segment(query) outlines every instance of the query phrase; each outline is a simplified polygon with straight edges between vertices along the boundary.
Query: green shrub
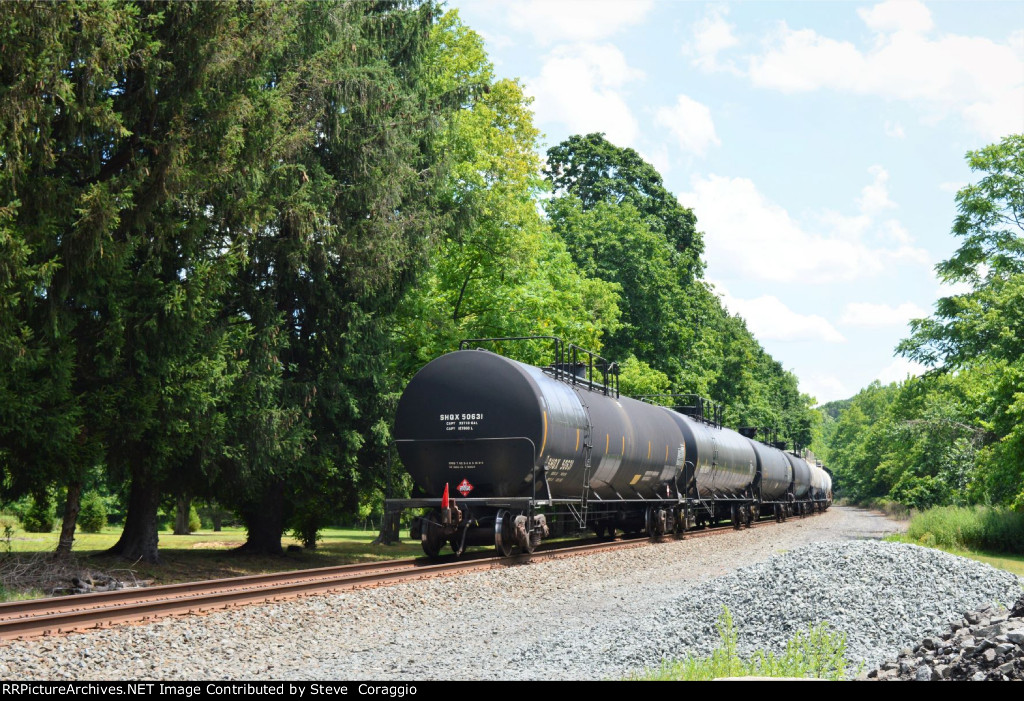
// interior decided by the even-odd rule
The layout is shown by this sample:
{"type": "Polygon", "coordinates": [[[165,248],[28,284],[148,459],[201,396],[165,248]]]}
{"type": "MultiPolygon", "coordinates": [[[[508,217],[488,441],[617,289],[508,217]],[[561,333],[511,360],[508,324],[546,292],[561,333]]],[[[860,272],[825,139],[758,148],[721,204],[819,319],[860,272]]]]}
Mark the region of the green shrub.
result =
{"type": "Polygon", "coordinates": [[[0,533],[9,528],[13,531],[20,527],[20,521],[16,515],[8,513],[0,513],[0,533]]]}
{"type": "Polygon", "coordinates": [[[745,676],[812,678],[840,680],[845,678],[848,665],[846,658],[846,634],[830,632],[826,623],[812,626],[805,632],[798,632],[787,644],[785,652],[780,657],[770,652],[758,651],[745,660],[739,656],[737,649],[738,636],[729,609],[724,607],[716,625],[722,644],[707,658],[687,657],[679,661],[663,662],[658,670],[645,672],[634,678],[642,680],[671,680],[692,681],[745,676]]]}
{"type": "Polygon", "coordinates": [[[54,527],[55,515],[55,510],[53,505],[48,498],[43,498],[33,497],[31,506],[25,514],[22,524],[26,532],[37,533],[47,533],[52,531],[54,527]]]}
{"type": "Polygon", "coordinates": [[[915,515],[909,524],[908,535],[911,539],[924,545],[953,549],[984,550],[1020,554],[1024,554],[1024,514],[1003,508],[982,506],[968,507],[947,506],[933,508],[915,515]]]}
{"type": "Polygon", "coordinates": [[[201,530],[202,526],[202,522],[194,504],[190,506],[190,508],[188,520],[190,532],[195,532],[201,530]]]}
{"type": "Polygon", "coordinates": [[[902,503],[885,498],[869,498],[856,503],[856,505],[881,511],[891,518],[902,520],[907,520],[911,518],[914,512],[911,508],[902,503]]]}
{"type": "Polygon", "coordinates": [[[107,507],[102,497],[97,492],[88,492],[82,497],[78,519],[78,526],[83,532],[90,533],[100,533],[107,524],[107,507]]]}

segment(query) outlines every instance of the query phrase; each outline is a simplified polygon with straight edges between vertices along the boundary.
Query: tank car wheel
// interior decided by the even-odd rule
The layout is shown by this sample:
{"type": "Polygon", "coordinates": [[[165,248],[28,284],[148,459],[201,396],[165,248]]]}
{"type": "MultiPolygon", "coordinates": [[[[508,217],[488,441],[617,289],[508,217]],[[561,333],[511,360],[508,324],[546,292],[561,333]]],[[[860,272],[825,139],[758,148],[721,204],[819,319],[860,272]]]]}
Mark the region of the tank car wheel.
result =
{"type": "Polygon", "coordinates": [[[528,516],[520,511],[513,519],[512,522],[514,524],[515,542],[519,545],[521,553],[528,554],[532,554],[541,540],[541,534],[535,534],[528,521],[528,516]]]}
{"type": "Polygon", "coordinates": [[[659,507],[649,506],[645,513],[645,531],[648,537],[653,538],[657,538],[665,534],[666,530],[666,515],[663,509],[659,507]]]}
{"type": "Polygon", "coordinates": [[[514,544],[514,527],[512,515],[509,511],[504,509],[497,512],[495,523],[495,544],[496,550],[499,556],[506,557],[510,556],[512,552],[514,544]]]}
{"type": "Polygon", "coordinates": [[[673,531],[676,538],[681,539],[685,538],[685,536],[687,529],[687,515],[684,509],[678,509],[675,516],[675,522],[673,531]]]}
{"type": "Polygon", "coordinates": [[[440,514],[435,511],[430,514],[427,518],[422,520],[421,525],[421,544],[425,554],[432,559],[438,558],[441,550],[445,543],[445,539],[443,531],[438,522],[440,521],[440,514]]]}
{"type": "Polygon", "coordinates": [[[604,541],[613,540],[615,536],[615,529],[613,525],[598,522],[594,527],[595,534],[598,539],[604,541]]]}

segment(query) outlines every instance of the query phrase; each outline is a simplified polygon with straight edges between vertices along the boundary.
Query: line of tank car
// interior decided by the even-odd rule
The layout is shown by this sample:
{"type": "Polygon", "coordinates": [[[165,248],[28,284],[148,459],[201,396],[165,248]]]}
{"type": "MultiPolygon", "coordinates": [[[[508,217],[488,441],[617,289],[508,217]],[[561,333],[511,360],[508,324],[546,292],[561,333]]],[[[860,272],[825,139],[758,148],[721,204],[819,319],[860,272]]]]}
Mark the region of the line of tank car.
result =
{"type": "Polygon", "coordinates": [[[766,516],[779,520],[826,509],[832,502],[831,475],[821,467],[797,454],[721,426],[720,418],[705,400],[688,400],[671,407],[618,395],[614,382],[615,368],[584,350],[569,357],[562,346],[558,362],[541,369],[480,348],[451,352],[428,363],[409,383],[398,404],[395,429],[397,451],[415,486],[412,499],[388,499],[386,509],[394,520],[406,509],[420,509],[412,522],[411,537],[420,540],[427,555],[436,558],[446,544],[459,556],[471,545],[494,545],[499,553],[532,552],[542,539],[570,525],[609,538],[616,532],[647,532],[652,538],[729,521],[738,529],[766,516]]]}

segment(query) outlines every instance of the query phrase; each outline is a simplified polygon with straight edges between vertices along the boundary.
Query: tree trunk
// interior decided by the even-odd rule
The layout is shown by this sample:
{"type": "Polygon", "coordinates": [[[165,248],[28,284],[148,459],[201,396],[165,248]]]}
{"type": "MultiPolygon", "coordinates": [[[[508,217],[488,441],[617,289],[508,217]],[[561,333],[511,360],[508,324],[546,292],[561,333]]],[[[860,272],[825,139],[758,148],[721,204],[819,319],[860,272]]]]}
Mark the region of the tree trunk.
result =
{"type": "Polygon", "coordinates": [[[173,533],[176,535],[189,535],[191,532],[189,525],[189,519],[191,507],[191,498],[185,495],[177,496],[176,505],[176,515],[173,533]]]}
{"type": "Polygon", "coordinates": [[[70,483],[67,489],[67,497],[59,540],[55,553],[55,557],[62,558],[70,556],[74,540],[74,534],[80,509],[82,486],[82,482],[78,480],[70,483]]]}
{"type": "Polygon", "coordinates": [[[220,532],[222,528],[222,515],[219,506],[216,506],[211,516],[213,527],[213,532],[220,532]]]}
{"type": "Polygon", "coordinates": [[[133,468],[128,508],[124,528],[119,541],[106,552],[130,560],[140,560],[152,564],[159,564],[157,514],[160,497],[159,485],[154,481],[148,471],[141,468],[133,468]]]}
{"type": "Polygon", "coordinates": [[[400,536],[400,523],[401,511],[397,512],[385,513],[378,536],[370,543],[376,545],[380,544],[388,545],[401,543],[400,536]]]}
{"type": "Polygon", "coordinates": [[[281,541],[285,526],[284,509],[284,482],[279,480],[273,482],[265,488],[260,500],[246,505],[240,512],[247,530],[247,540],[243,545],[233,551],[240,554],[279,555],[284,554],[281,541]]]}

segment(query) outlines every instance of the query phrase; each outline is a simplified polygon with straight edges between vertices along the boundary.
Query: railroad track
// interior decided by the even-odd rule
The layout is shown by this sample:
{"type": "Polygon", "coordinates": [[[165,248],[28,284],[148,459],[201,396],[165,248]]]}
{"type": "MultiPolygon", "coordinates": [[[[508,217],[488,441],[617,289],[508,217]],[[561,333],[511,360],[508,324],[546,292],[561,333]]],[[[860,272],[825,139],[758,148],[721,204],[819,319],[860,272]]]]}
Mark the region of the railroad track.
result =
{"type": "MultiPolygon", "coordinates": [[[[539,561],[647,545],[652,542],[646,536],[561,547],[554,543],[531,554],[497,557],[489,553],[470,553],[460,559],[432,562],[424,558],[398,560],[245,576],[233,578],[4,603],[0,604],[0,640],[23,639],[100,629],[116,624],[149,621],[168,616],[208,612],[247,604],[280,601],[302,596],[378,586],[405,581],[438,577],[476,570],[500,568],[539,561]]],[[[687,538],[709,536],[734,530],[730,526],[687,532],[687,538]]]]}

